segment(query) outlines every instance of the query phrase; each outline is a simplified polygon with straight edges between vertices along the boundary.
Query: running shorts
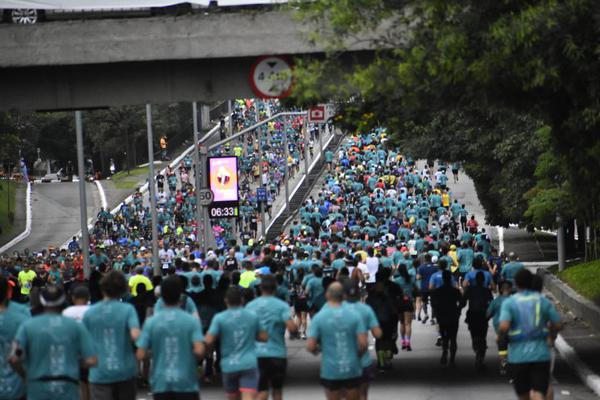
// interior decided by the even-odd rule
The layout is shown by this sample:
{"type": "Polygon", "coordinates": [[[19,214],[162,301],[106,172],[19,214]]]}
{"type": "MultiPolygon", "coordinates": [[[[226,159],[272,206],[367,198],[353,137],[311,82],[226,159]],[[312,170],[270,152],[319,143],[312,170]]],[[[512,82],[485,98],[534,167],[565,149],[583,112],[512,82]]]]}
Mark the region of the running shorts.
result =
{"type": "Polygon", "coordinates": [[[509,369],[513,382],[515,392],[520,396],[530,392],[532,390],[544,394],[548,391],[550,376],[550,362],[533,362],[531,363],[526,363],[510,364],[509,369]]]}
{"type": "Polygon", "coordinates": [[[227,394],[236,394],[242,392],[256,392],[258,388],[258,384],[259,376],[258,369],[254,368],[252,369],[228,373],[223,372],[222,374],[223,386],[227,394]]]}
{"type": "Polygon", "coordinates": [[[287,360],[284,358],[262,358],[258,358],[259,377],[258,386],[258,391],[268,391],[270,388],[275,389],[282,389],[285,379],[287,367],[287,360]]]}

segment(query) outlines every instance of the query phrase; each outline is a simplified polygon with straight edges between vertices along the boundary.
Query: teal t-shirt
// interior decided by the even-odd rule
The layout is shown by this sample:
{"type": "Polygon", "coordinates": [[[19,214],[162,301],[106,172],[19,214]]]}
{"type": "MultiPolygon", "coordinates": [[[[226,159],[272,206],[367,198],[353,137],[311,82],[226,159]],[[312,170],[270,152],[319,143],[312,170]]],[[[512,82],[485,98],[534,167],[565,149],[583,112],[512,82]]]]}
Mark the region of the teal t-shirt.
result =
{"type": "Polygon", "coordinates": [[[20,306],[14,306],[12,301],[7,308],[0,313],[0,399],[13,400],[19,399],[25,397],[25,386],[22,380],[19,376],[12,368],[7,361],[15,335],[20,325],[30,317],[21,310],[20,306]]]}
{"type": "Polygon", "coordinates": [[[462,248],[457,251],[457,256],[459,264],[459,272],[465,274],[471,270],[473,262],[474,257],[474,253],[472,249],[468,248],[462,248]]]}
{"type": "Polygon", "coordinates": [[[492,318],[494,330],[498,332],[499,325],[500,321],[500,313],[503,302],[509,297],[501,295],[495,298],[489,305],[487,311],[487,315],[492,318]]]}
{"type": "Polygon", "coordinates": [[[166,307],[161,313],[150,318],[145,322],[142,332],[137,341],[137,346],[144,349],[151,349],[153,362],[150,379],[151,388],[153,393],[177,392],[198,392],[197,361],[192,351],[194,342],[204,341],[200,319],[195,318],[179,308],[173,307],[166,307]]]}
{"type": "MultiPolygon", "coordinates": [[[[370,306],[363,303],[356,301],[358,302],[346,302],[344,303],[348,308],[356,313],[361,319],[363,323],[367,330],[370,330],[380,325],[375,314],[373,310],[370,306]]],[[[367,351],[362,355],[361,360],[361,365],[362,369],[370,367],[372,363],[372,359],[370,353],[367,351]]]]}
{"type": "Polygon", "coordinates": [[[252,312],[240,307],[235,307],[224,311],[214,316],[207,334],[220,337],[221,359],[221,370],[225,373],[229,373],[242,371],[257,368],[257,357],[255,341],[257,334],[262,330],[267,330],[261,327],[258,317],[252,312]]]}
{"type": "Polygon", "coordinates": [[[83,323],[91,335],[98,358],[98,365],[90,369],[89,378],[90,383],[107,384],[131,379],[137,374],[137,365],[130,333],[130,329],[139,328],[138,316],[135,309],[131,304],[121,302],[117,300],[105,300],[92,305],[84,314],[83,323]]]}
{"type": "MultiPolygon", "coordinates": [[[[183,308],[183,310],[189,313],[190,314],[198,314],[198,311],[196,306],[194,302],[190,297],[186,296],[185,297],[185,304],[183,308]]],[[[165,308],[165,304],[162,298],[159,298],[156,303],[154,307],[154,313],[156,314],[163,311],[165,308]]]]}
{"type": "Polygon", "coordinates": [[[517,273],[522,269],[524,269],[524,265],[520,262],[516,261],[512,262],[510,262],[503,265],[501,272],[501,276],[503,279],[514,283],[514,278],[517,273]]]}
{"type": "Polygon", "coordinates": [[[246,305],[246,309],[255,313],[261,323],[268,332],[268,342],[256,342],[256,353],[258,358],[264,357],[275,358],[286,358],[287,353],[285,343],[285,338],[286,322],[291,319],[291,312],[288,304],[274,296],[260,296],[246,305]]]}
{"type": "Polygon", "coordinates": [[[323,277],[313,277],[306,282],[306,288],[309,293],[308,301],[308,305],[312,307],[316,307],[317,310],[321,308],[326,301],[325,296],[323,285],[323,277]]]}
{"type": "Polygon", "coordinates": [[[543,362],[550,360],[550,353],[546,337],[541,337],[516,341],[511,339],[511,333],[519,331],[522,327],[524,321],[520,321],[520,313],[516,302],[539,299],[539,307],[532,307],[538,311],[527,314],[532,318],[539,322],[537,326],[547,326],[549,322],[556,323],[560,322],[560,317],[556,309],[547,298],[538,293],[529,291],[524,291],[516,294],[510,297],[502,303],[499,321],[510,321],[508,358],[508,362],[516,364],[522,363],[543,362]]]}
{"type": "Polygon", "coordinates": [[[28,379],[27,384],[27,400],[46,400],[50,398],[65,400],[79,400],[79,359],[94,356],[94,348],[89,334],[83,325],[71,319],[58,314],[46,313],[27,320],[19,328],[14,339],[24,352],[25,360],[24,364],[28,379]],[[69,378],[69,380],[42,380],[42,378],[55,377],[59,376],[69,378]]]}
{"type": "Polygon", "coordinates": [[[309,327],[308,337],[316,339],[319,343],[322,351],[320,376],[324,379],[331,380],[342,380],[356,378],[362,375],[361,359],[358,350],[357,335],[366,333],[366,327],[359,316],[345,305],[337,307],[330,307],[326,305],[314,317],[309,327]]]}

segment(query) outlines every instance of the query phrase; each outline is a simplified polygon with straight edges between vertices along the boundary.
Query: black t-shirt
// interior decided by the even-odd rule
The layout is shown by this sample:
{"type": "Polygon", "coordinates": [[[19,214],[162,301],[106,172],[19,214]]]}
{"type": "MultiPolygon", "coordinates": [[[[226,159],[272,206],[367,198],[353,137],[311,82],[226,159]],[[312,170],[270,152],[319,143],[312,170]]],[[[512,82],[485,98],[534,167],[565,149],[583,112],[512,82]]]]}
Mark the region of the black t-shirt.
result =
{"type": "Polygon", "coordinates": [[[162,186],[164,184],[165,176],[161,174],[160,174],[156,176],[156,181],[158,185],[162,186]]]}
{"type": "Polygon", "coordinates": [[[237,259],[234,257],[229,257],[225,259],[225,263],[224,264],[225,270],[229,271],[233,271],[237,269],[237,259]]]}

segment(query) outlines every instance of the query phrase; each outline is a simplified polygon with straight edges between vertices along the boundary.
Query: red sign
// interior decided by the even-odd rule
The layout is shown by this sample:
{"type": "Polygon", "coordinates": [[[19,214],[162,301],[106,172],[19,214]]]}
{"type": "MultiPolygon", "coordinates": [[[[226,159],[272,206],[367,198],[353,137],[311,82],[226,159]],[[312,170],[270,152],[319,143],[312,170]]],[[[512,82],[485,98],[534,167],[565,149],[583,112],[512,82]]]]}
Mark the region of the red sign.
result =
{"type": "Polygon", "coordinates": [[[309,118],[309,123],[325,123],[327,120],[326,106],[324,105],[319,105],[309,109],[309,113],[308,120],[309,118]]]}

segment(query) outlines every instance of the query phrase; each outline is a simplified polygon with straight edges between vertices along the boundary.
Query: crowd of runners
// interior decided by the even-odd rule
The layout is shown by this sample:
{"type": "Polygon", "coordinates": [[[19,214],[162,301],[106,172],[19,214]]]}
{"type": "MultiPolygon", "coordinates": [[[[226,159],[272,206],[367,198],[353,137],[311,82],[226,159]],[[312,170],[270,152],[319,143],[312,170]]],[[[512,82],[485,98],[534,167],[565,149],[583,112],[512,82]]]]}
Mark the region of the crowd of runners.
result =
{"type": "MultiPolygon", "coordinates": [[[[102,209],[91,235],[91,278],[84,282],[79,243],[74,239],[66,249],[51,249],[29,257],[4,258],[0,270],[0,354],[0,399],[135,399],[137,386],[147,381],[155,399],[199,399],[199,382],[221,381],[228,399],[282,399],[287,365],[286,340],[306,340],[306,350],[321,355],[320,381],[328,399],[367,399],[369,385],[379,373],[391,369],[394,355],[413,350],[412,324],[431,324],[439,332],[440,364],[447,368],[454,368],[460,317],[465,315],[477,367],[485,366],[489,320],[498,335],[497,347],[501,357],[500,374],[508,370],[519,399],[550,399],[550,348],[561,323],[554,307],[540,292],[540,282],[526,270],[515,254],[498,254],[487,232],[453,195],[448,182],[458,180],[458,164],[418,164],[388,144],[386,129],[348,136],[339,149],[325,152],[326,167],[321,184],[306,200],[289,226],[273,241],[260,240],[255,226],[257,214],[254,184],[267,186],[272,197],[278,194],[285,162],[293,171],[303,155],[302,119],[269,124],[260,143],[252,134],[216,151],[240,156],[243,208],[236,236],[228,223],[214,225],[218,247],[202,253],[196,244],[191,160],[183,160],[181,169],[158,180],[161,276],[152,276],[148,206],[140,193],[115,216],[102,209]],[[288,138],[290,158],[280,149],[285,134],[288,138]],[[370,339],[375,341],[375,358],[368,350],[370,339]],[[257,146],[262,146],[263,160],[256,159],[257,146]]],[[[273,111],[250,104],[240,104],[235,122],[241,128],[273,111]]]]}

